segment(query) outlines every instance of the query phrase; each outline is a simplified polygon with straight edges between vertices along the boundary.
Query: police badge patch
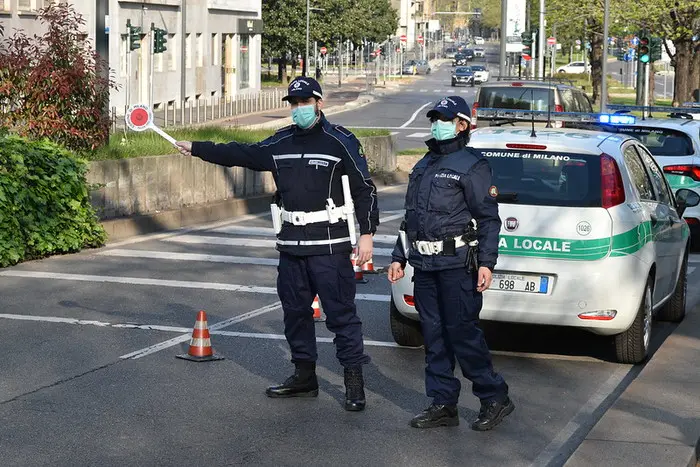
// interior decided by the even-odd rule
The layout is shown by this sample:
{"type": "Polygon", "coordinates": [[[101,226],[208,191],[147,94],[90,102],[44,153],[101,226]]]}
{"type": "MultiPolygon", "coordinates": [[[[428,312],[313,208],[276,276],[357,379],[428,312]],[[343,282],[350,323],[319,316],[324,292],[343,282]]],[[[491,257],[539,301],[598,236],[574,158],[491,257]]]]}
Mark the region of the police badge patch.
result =
{"type": "Polygon", "coordinates": [[[494,198],[496,198],[498,195],[498,190],[496,186],[494,185],[492,185],[489,189],[489,195],[494,198]]]}

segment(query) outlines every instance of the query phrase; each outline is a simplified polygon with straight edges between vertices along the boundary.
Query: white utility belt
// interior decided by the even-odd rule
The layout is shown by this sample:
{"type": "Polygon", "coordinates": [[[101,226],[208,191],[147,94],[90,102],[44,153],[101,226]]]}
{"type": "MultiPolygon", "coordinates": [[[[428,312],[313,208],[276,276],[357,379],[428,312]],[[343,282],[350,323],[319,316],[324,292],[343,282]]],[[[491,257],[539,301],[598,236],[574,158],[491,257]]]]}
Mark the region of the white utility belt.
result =
{"type": "MultiPolygon", "coordinates": [[[[439,254],[443,252],[443,241],[413,241],[413,246],[417,251],[423,255],[435,255],[439,254]]],[[[455,237],[454,236],[455,248],[460,248],[469,244],[463,240],[462,235],[459,236],[455,237]]]]}
{"type": "Polygon", "coordinates": [[[326,209],[327,210],[311,212],[281,210],[281,215],[282,221],[290,223],[294,225],[301,226],[314,223],[328,222],[334,224],[342,220],[347,221],[348,217],[348,214],[345,206],[336,207],[334,206],[328,205],[326,209]]]}

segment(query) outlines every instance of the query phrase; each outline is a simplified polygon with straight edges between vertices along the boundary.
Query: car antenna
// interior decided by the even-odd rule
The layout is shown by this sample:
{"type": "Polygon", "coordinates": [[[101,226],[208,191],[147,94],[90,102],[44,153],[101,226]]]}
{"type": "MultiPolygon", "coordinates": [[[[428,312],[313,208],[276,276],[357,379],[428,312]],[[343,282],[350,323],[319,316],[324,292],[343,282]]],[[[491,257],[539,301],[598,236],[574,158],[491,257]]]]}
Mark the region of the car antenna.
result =
{"type": "Polygon", "coordinates": [[[547,101],[547,121],[546,128],[552,128],[551,121],[551,105],[549,93],[551,93],[553,97],[554,96],[554,92],[552,88],[552,73],[550,72],[547,101]]]}
{"type": "Polygon", "coordinates": [[[532,130],[530,136],[532,138],[536,137],[535,129],[534,108],[533,109],[534,103],[534,88],[530,88],[531,90],[531,118],[532,130]]]}

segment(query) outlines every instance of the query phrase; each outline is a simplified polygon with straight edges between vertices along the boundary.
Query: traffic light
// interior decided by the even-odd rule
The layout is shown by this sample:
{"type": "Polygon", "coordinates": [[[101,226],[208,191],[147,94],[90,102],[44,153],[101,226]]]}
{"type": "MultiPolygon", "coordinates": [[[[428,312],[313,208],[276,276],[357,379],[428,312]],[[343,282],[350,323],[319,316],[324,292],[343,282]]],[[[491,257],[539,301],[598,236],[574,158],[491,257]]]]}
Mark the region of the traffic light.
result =
{"type": "Polygon", "coordinates": [[[154,28],[153,33],[154,31],[154,37],[153,52],[154,54],[166,52],[167,48],[165,44],[167,41],[166,34],[167,36],[167,31],[163,29],[154,28]]]}
{"type": "Polygon", "coordinates": [[[651,60],[650,50],[650,46],[651,42],[649,37],[645,35],[642,35],[639,40],[638,53],[638,60],[642,63],[647,63],[651,60]]]}
{"type": "Polygon", "coordinates": [[[382,56],[386,56],[386,47],[383,43],[381,46],[380,44],[380,53],[382,56]]]}
{"type": "Polygon", "coordinates": [[[652,37],[651,40],[650,49],[651,61],[654,62],[662,59],[662,39],[658,37],[652,37]]]}
{"type": "Polygon", "coordinates": [[[129,38],[129,50],[132,51],[139,49],[141,46],[140,42],[141,40],[141,27],[133,26],[131,25],[130,20],[127,20],[127,27],[129,38]]]}
{"type": "Polygon", "coordinates": [[[532,43],[533,45],[532,34],[527,31],[521,34],[521,41],[523,45],[521,55],[527,55],[532,57],[533,53],[532,52],[532,43]]]}

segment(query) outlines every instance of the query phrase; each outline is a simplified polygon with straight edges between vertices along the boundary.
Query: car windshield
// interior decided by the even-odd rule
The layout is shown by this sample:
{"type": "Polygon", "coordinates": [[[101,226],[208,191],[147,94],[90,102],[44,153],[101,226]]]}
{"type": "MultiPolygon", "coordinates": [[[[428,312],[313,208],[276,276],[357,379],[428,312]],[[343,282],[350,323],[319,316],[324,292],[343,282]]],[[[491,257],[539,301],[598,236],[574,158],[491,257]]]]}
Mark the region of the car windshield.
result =
{"type": "Polygon", "coordinates": [[[663,128],[657,128],[634,126],[625,126],[623,127],[616,127],[618,132],[634,137],[642,142],[654,156],[686,156],[694,154],[691,138],[686,134],[680,131],[663,128]]]}
{"type": "Polygon", "coordinates": [[[476,65],[471,67],[472,71],[485,71],[486,68],[484,66],[476,65]]]}
{"type": "Polygon", "coordinates": [[[457,67],[455,71],[457,74],[468,73],[469,73],[473,70],[469,67],[457,67]]]}
{"type": "Polygon", "coordinates": [[[492,184],[497,187],[499,194],[499,203],[536,205],[540,206],[601,207],[600,156],[575,154],[570,152],[549,152],[502,149],[487,149],[478,149],[489,162],[493,173],[492,184]]]}
{"type": "Polygon", "coordinates": [[[494,86],[480,89],[478,104],[480,108],[499,108],[512,109],[531,110],[531,102],[533,103],[532,110],[539,110],[543,111],[547,110],[548,100],[552,110],[554,110],[554,94],[551,89],[516,86],[508,86],[500,87],[494,86]]]}

